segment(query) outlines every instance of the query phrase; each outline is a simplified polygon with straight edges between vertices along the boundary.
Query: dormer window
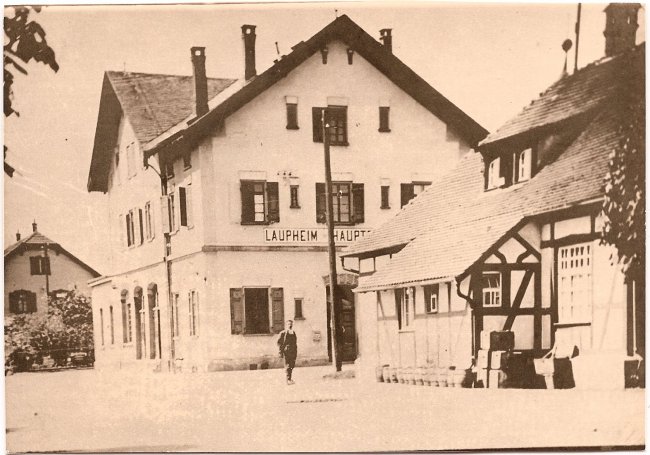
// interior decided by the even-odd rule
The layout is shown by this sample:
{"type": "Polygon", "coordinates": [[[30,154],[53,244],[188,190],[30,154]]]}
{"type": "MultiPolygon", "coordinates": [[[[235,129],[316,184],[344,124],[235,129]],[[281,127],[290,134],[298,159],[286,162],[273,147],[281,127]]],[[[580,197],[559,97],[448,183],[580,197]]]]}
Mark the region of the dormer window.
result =
{"type": "Polygon", "coordinates": [[[531,179],[531,162],[532,150],[529,148],[522,151],[518,152],[514,154],[514,177],[513,179],[514,183],[518,183],[527,180],[531,179]]]}
{"type": "Polygon", "coordinates": [[[492,189],[502,187],[505,183],[505,178],[501,176],[501,158],[497,157],[491,161],[488,167],[487,189],[492,189]]]}

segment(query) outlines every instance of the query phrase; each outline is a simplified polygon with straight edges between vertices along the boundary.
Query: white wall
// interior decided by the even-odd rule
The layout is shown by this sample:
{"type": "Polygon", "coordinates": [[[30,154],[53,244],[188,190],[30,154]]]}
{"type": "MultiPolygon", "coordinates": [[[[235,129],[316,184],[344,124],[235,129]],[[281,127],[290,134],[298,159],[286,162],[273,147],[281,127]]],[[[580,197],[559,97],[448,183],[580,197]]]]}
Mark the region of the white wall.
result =
{"type": "Polygon", "coordinates": [[[208,198],[206,212],[214,215],[206,220],[206,231],[219,233],[217,238],[208,233],[208,240],[229,244],[263,244],[262,228],[258,226],[241,226],[240,171],[258,171],[266,175],[266,180],[279,182],[280,222],[275,227],[325,227],[316,223],[315,182],[324,182],[323,159],[323,144],[313,142],[311,107],[325,107],[329,96],[348,98],[348,146],[331,146],[332,171],[335,179],[337,173],[349,173],[355,182],[365,184],[365,223],[357,227],[375,228],[400,209],[400,183],[407,183],[417,179],[432,179],[450,169],[459,159],[461,152],[459,142],[448,142],[446,125],[402,91],[356,53],[353,65],[348,65],[345,44],[337,42],[329,44],[328,65],[322,65],[320,53],[314,55],[283,79],[226,119],[225,132],[213,135],[211,151],[208,146],[202,153],[212,153],[215,197],[208,198]],[[277,176],[284,171],[291,171],[293,177],[299,178],[301,209],[290,209],[289,180],[277,176]],[[380,99],[390,99],[391,133],[378,133],[378,110],[380,99]],[[287,130],[285,95],[298,97],[298,130],[287,130]],[[381,179],[390,179],[390,210],[380,209],[380,193],[381,179]]]}
{"type": "MultiPolygon", "coordinates": [[[[47,311],[46,275],[31,275],[30,257],[42,255],[41,251],[33,250],[28,250],[22,253],[18,253],[13,256],[5,263],[4,299],[4,308],[5,314],[9,314],[9,294],[15,290],[24,289],[36,293],[37,297],[37,311],[47,311]]],[[[90,272],[66,255],[50,250],[49,253],[51,274],[49,278],[49,292],[61,289],[70,290],[76,289],[78,294],[90,297],[90,290],[87,283],[93,276],[90,272]]]]}

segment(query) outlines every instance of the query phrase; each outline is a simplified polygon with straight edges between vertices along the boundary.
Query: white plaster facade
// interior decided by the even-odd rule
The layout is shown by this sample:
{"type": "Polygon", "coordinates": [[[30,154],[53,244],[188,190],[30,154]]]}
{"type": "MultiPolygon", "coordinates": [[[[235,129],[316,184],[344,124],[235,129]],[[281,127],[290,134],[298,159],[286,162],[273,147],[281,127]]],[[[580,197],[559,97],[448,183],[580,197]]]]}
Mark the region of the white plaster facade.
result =
{"type": "MultiPolygon", "coordinates": [[[[357,53],[349,65],[346,44],[337,41],[328,43],[328,62],[324,65],[318,52],[235,112],[191,150],[191,168],[185,169],[182,158],[174,161],[174,177],[168,181],[168,194],[191,187],[191,203],[188,207],[191,226],[181,226],[170,235],[171,253],[169,259],[172,295],[179,294],[178,335],[173,335],[164,254],[160,179],[154,170],[143,168],[141,150],[127,118],[123,117],[118,140],[120,155],[118,170],[113,158],[107,198],[111,221],[112,272],[92,283],[96,338],[101,336],[103,324],[104,341],[97,339],[96,367],[123,367],[149,363],[145,358],[137,359],[136,341],[124,342],[121,297],[126,290],[126,303],[133,303],[134,288],[142,288],[146,299],[147,287],[155,283],[158,293],[156,316],[160,321],[160,351],[153,363],[162,368],[205,369],[244,368],[279,364],[274,333],[253,335],[231,334],[230,289],[248,287],[283,288],[285,319],[294,318],[294,299],[302,299],[304,318],[295,322],[299,348],[299,364],[328,362],[326,292],[323,278],[328,274],[328,256],[323,236],[317,241],[268,242],[265,238],[266,229],[323,229],[326,225],[317,223],[315,183],[324,182],[323,145],[312,140],[312,107],[325,107],[333,102],[347,105],[348,146],[331,146],[333,179],[364,184],[365,222],[344,228],[370,231],[400,209],[400,184],[432,180],[450,169],[469,148],[446,124],[408,95],[357,53]],[[241,180],[252,179],[278,183],[280,221],[269,225],[242,225],[241,180]],[[124,215],[132,208],[143,208],[149,202],[152,206],[154,237],[130,248],[125,243],[124,215]],[[298,130],[286,129],[286,97],[297,98],[298,130]],[[198,296],[198,330],[190,336],[189,295],[193,290],[198,296]],[[390,104],[390,132],[379,132],[378,106],[390,104]],[[136,175],[127,176],[126,146],[136,144],[136,175]],[[298,185],[300,208],[290,208],[290,185],[298,185]],[[381,208],[381,186],[390,186],[390,209],[381,208]],[[107,315],[113,305],[113,344],[106,342],[112,327],[107,315]]],[[[148,325],[159,320],[145,317],[145,338],[156,332],[148,325]]],[[[157,154],[148,160],[154,168],[159,169],[157,154]]],[[[358,332],[365,316],[356,311],[358,332]]],[[[136,319],[134,304],[128,306],[132,321],[136,319]]]]}

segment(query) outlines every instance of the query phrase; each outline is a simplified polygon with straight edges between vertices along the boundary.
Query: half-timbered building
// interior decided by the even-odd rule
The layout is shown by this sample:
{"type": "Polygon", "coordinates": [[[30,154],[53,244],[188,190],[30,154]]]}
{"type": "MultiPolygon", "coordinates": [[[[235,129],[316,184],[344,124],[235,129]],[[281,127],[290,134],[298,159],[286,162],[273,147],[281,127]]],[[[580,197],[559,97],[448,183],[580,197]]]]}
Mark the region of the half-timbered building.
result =
{"type": "Polygon", "coordinates": [[[614,248],[602,243],[604,184],[610,153],[622,140],[621,126],[627,112],[620,106],[624,91],[635,90],[633,97],[644,97],[645,45],[634,45],[638,5],[612,4],[607,9],[608,25],[606,57],[559,79],[515,117],[482,141],[476,151],[467,155],[452,172],[438,180],[389,221],[347,249],[343,254],[345,268],[359,271],[361,345],[359,363],[370,376],[381,365],[404,367],[432,365],[460,370],[477,367],[479,351],[489,349],[484,333],[507,331],[514,333],[514,350],[525,373],[518,384],[532,387],[540,384],[532,363],[552,350],[555,357],[572,357],[574,376],[583,371],[599,385],[623,385],[625,362],[645,356],[643,286],[625,279],[614,248]],[[612,15],[616,15],[617,33],[611,31],[612,15]]]}

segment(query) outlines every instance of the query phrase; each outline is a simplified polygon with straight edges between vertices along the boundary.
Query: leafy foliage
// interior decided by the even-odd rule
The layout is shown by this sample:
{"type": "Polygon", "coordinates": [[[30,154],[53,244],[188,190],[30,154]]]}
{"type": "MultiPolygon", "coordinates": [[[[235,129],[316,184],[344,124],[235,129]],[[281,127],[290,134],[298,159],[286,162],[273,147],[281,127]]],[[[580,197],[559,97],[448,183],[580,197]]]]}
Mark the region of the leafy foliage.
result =
{"type": "Polygon", "coordinates": [[[603,242],[615,246],[626,273],[642,271],[645,261],[645,94],[644,61],[633,53],[618,57],[624,59],[622,67],[626,70],[621,74],[622,82],[618,102],[613,106],[621,122],[619,129],[621,139],[610,154],[609,169],[605,179],[605,198],[603,206],[605,221],[603,228],[603,242]]]}
{"type": "Polygon", "coordinates": [[[93,335],[92,312],[90,300],[71,291],[62,298],[55,298],[50,300],[47,313],[40,313],[22,314],[11,316],[5,324],[5,357],[6,361],[13,359],[18,354],[28,354],[35,358],[50,355],[59,364],[64,364],[69,352],[79,350],[93,350],[93,335]]]}
{"type": "MultiPolygon", "coordinates": [[[[5,38],[4,42],[3,65],[4,80],[3,84],[4,90],[4,114],[6,118],[12,114],[20,115],[13,107],[13,83],[17,72],[27,75],[26,67],[32,60],[47,65],[56,73],[59,69],[54,50],[47,44],[45,31],[38,23],[29,19],[30,12],[40,12],[40,6],[13,6],[5,8],[4,27],[5,38]],[[8,16],[9,12],[13,10],[13,16],[8,16]]],[[[5,162],[5,173],[11,177],[14,169],[5,162]]],[[[6,158],[6,146],[4,152],[6,158]]]]}

